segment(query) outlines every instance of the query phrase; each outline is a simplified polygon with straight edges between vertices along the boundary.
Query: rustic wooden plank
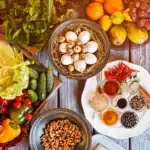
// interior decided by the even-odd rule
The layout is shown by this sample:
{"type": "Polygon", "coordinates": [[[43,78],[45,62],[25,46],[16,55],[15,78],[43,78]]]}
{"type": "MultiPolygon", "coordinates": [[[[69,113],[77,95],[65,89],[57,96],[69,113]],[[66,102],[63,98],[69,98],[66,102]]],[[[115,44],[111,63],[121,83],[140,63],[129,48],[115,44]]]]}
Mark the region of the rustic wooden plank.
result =
{"type": "MultiPolygon", "coordinates": [[[[57,108],[58,104],[58,92],[56,92],[45,104],[43,108],[40,110],[39,114],[40,114],[44,112],[53,108],[57,108]]],[[[48,54],[46,50],[48,48],[45,48],[41,54],[40,54],[38,58],[39,58],[40,62],[46,67],[47,67],[51,64],[49,60],[48,54]]],[[[13,148],[9,148],[9,150],[29,150],[28,137],[26,138],[21,142],[14,147],[13,148]]],[[[55,75],[58,75],[56,71],[55,70],[55,75]]]]}
{"type": "MultiPolygon", "coordinates": [[[[136,46],[132,44],[131,47],[130,54],[131,52],[131,62],[133,62],[134,63],[142,66],[150,72],[150,43],[147,43],[147,44],[140,46],[139,45],[136,49],[135,47],[136,46]]],[[[150,128],[146,130],[142,135],[135,137],[131,138],[131,150],[150,150],[150,128]]]]}

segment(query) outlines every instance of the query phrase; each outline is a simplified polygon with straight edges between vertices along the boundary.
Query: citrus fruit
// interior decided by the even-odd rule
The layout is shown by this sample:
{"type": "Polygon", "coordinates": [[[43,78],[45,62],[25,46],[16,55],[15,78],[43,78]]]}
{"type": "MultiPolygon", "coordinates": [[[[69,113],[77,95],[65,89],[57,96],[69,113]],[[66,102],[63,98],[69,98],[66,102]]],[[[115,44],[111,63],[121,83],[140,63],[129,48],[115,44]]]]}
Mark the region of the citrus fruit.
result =
{"type": "Polygon", "coordinates": [[[116,11],[120,11],[124,10],[124,5],[122,0],[106,0],[104,4],[104,8],[107,13],[111,14],[115,12],[116,11]]]}
{"type": "Polygon", "coordinates": [[[104,3],[106,1],[104,0],[91,0],[94,2],[100,3],[104,3]]]}
{"type": "Polygon", "coordinates": [[[124,20],[124,17],[122,13],[123,12],[117,11],[113,13],[111,17],[112,23],[117,24],[122,24],[124,20]]]}
{"type": "Polygon", "coordinates": [[[99,22],[100,26],[104,31],[108,31],[112,24],[112,22],[110,16],[106,15],[105,15],[102,17],[101,18],[99,22]]]}
{"type": "Polygon", "coordinates": [[[115,45],[122,45],[126,39],[127,35],[127,33],[123,25],[114,25],[110,30],[109,34],[110,36],[111,42],[115,45]]]}
{"type": "Polygon", "coordinates": [[[104,12],[102,4],[94,2],[93,2],[89,4],[88,5],[86,8],[86,13],[87,17],[91,20],[99,20],[104,14],[104,12]]]}

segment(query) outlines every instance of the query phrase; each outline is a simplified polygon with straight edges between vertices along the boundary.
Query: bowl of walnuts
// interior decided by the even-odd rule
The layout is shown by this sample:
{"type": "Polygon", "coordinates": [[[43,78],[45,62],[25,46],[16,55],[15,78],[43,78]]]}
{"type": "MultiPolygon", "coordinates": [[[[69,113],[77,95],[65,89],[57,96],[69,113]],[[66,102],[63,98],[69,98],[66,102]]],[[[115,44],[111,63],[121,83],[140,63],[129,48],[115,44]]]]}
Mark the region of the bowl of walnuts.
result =
{"type": "Polygon", "coordinates": [[[84,19],[73,19],[65,22],[61,24],[55,29],[50,38],[49,43],[49,55],[52,62],[57,71],[63,75],[69,78],[80,80],[82,79],[86,79],[95,75],[103,69],[103,68],[106,64],[108,60],[110,52],[110,44],[106,34],[100,28],[97,24],[91,21],[84,19]]]}
{"type": "Polygon", "coordinates": [[[89,126],[88,122],[83,116],[79,116],[76,112],[73,111],[68,109],[56,108],[57,109],[52,109],[42,114],[36,118],[33,123],[30,132],[29,140],[30,148],[33,150],[88,150],[90,149],[91,141],[91,130],[89,126]]]}

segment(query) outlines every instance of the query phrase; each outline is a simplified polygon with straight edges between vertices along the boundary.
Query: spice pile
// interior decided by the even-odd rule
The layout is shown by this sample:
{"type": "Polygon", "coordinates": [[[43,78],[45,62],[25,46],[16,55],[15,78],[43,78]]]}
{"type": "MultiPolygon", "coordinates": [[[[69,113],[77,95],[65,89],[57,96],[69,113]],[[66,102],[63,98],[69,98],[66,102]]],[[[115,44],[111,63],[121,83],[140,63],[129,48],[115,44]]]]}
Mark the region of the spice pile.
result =
{"type": "Polygon", "coordinates": [[[111,68],[107,71],[105,71],[105,77],[108,79],[115,79],[119,81],[119,82],[123,82],[124,81],[131,76],[133,72],[136,72],[136,70],[130,68],[125,64],[121,62],[122,63],[120,63],[116,66],[111,68]]]}
{"type": "Polygon", "coordinates": [[[44,150],[66,150],[75,150],[75,146],[81,142],[82,140],[82,134],[78,126],[72,123],[67,119],[63,120],[59,120],[53,121],[47,124],[47,126],[44,130],[44,133],[41,138],[42,143],[44,150]]]}
{"type": "Polygon", "coordinates": [[[138,118],[137,114],[136,114],[133,112],[125,112],[121,117],[121,121],[122,125],[126,128],[131,128],[135,127],[136,124],[137,126],[138,120],[139,122],[138,118]]]}
{"type": "Polygon", "coordinates": [[[143,109],[145,106],[146,108],[146,103],[144,99],[144,97],[136,95],[137,96],[135,96],[130,100],[130,104],[131,108],[137,111],[143,109]]]}

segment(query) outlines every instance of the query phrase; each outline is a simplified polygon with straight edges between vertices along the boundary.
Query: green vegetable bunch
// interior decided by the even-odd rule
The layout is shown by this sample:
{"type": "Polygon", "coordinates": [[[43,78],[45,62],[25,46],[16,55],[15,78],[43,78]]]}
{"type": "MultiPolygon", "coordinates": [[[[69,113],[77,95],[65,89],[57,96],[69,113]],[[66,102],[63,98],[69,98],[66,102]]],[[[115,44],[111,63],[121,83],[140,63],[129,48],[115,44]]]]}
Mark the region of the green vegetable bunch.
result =
{"type": "Polygon", "coordinates": [[[20,43],[26,45],[34,46],[39,48],[43,47],[44,43],[45,43],[45,39],[47,39],[49,31],[49,26],[51,23],[53,0],[4,0],[0,0],[0,14],[3,12],[1,19],[4,20],[3,26],[5,34],[5,35],[10,42],[15,42],[20,43]]]}

